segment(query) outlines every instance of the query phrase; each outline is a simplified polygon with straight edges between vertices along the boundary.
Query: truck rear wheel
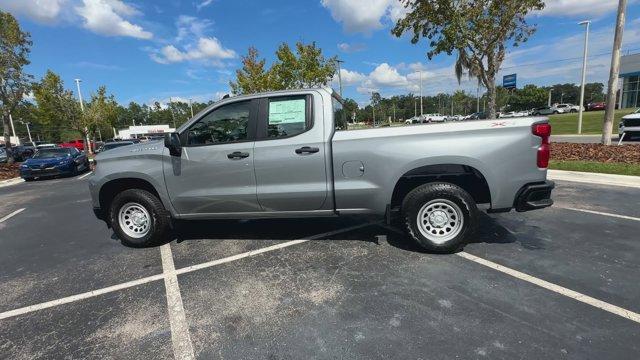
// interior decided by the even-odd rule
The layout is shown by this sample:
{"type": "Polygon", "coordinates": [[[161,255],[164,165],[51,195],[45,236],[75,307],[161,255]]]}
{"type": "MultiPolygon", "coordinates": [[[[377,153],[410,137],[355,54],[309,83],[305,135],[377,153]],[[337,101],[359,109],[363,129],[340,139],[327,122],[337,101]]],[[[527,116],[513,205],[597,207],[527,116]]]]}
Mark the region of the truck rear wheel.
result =
{"type": "Polygon", "coordinates": [[[118,194],[114,199],[110,207],[109,216],[110,223],[116,234],[120,239],[124,245],[135,247],[145,247],[155,245],[166,239],[169,232],[169,220],[166,211],[158,198],[149,192],[141,189],[129,189],[118,194]]]}
{"type": "Polygon", "coordinates": [[[427,251],[439,253],[450,253],[461,249],[466,243],[477,227],[477,207],[472,197],[463,189],[453,184],[447,183],[429,183],[418,187],[411,191],[404,199],[402,205],[403,219],[408,235],[427,251]]]}

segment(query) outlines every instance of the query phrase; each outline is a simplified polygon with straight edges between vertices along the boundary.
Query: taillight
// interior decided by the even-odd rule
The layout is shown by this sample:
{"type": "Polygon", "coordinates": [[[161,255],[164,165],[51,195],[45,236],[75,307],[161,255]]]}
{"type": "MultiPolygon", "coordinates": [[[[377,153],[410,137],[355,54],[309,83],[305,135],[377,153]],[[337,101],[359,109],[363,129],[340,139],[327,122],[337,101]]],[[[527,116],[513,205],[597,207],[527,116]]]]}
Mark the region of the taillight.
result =
{"type": "Polygon", "coordinates": [[[536,136],[541,137],[542,141],[540,146],[537,152],[537,164],[538,168],[547,168],[549,163],[550,155],[550,145],[549,141],[551,133],[551,125],[547,123],[537,124],[532,125],[532,133],[536,136]]]}

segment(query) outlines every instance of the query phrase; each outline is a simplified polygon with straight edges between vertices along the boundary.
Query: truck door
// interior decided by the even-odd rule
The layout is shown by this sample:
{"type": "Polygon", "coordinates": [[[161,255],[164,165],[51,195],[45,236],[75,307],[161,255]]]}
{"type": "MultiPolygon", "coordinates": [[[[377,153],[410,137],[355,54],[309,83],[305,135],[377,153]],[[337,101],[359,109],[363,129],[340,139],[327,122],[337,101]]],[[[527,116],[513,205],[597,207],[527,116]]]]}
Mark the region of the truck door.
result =
{"type": "Polygon", "coordinates": [[[322,112],[322,103],[319,96],[308,95],[274,96],[260,100],[257,124],[257,136],[254,151],[255,157],[254,162],[257,185],[258,201],[263,211],[307,211],[320,210],[332,205],[328,199],[328,182],[326,165],[327,155],[325,147],[322,112]]]}
{"type": "Polygon", "coordinates": [[[255,118],[258,100],[248,100],[221,105],[202,117],[181,133],[182,153],[180,157],[166,155],[164,166],[165,181],[172,204],[178,213],[182,215],[223,214],[262,211],[257,201],[254,168],[254,158],[255,118]]]}

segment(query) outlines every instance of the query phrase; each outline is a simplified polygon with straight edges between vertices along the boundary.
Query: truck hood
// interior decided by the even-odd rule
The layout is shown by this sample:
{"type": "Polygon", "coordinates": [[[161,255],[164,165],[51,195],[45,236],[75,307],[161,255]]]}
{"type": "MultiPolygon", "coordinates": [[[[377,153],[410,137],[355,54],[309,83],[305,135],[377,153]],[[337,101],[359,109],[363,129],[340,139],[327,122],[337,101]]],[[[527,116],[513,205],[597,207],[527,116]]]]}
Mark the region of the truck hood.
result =
{"type": "Polygon", "coordinates": [[[621,118],[624,120],[631,119],[640,119],[640,113],[634,113],[627,115],[621,118]]]}
{"type": "Polygon", "coordinates": [[[131,145],[116,148],[100,153],[96,155],[96,161],[128,157],[135,156],[158,155],[162,155],[164,148],[164,144],[162,140],[161,140],[131,145]]]}

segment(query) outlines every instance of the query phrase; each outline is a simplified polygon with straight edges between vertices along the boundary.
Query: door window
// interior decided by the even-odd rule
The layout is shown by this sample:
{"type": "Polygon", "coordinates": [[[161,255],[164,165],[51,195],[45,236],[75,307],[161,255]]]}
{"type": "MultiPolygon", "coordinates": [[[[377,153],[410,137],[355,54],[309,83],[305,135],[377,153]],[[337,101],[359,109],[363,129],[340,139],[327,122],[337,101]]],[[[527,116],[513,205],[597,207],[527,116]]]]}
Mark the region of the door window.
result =
{"type": "Polygon", "coordinates": [[[248,132],[251,101],[243,101],[222,106],[214,110],[191,126],[187,132],[187,146],[193,146],[210,145],[227,143],[240,142],[248,140],[248,132]]]}
{"type": "Polygon", "coordinates": [[[307,109],[307,96],[299,96],[297,97],[271,98],[268,105],[267,134],[267,138],[281,138],[294,136],[304,132],[311,127],[307,109]]]}

